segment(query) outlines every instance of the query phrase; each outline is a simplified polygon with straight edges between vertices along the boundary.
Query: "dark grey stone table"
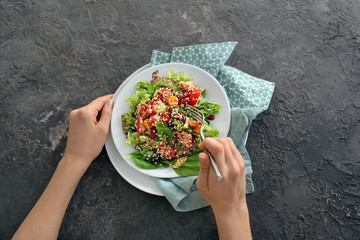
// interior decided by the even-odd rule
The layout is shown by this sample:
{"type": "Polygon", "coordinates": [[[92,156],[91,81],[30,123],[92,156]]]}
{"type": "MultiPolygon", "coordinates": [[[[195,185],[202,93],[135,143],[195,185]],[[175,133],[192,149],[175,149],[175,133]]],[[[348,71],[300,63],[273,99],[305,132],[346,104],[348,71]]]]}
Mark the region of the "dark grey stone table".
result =
{"type": "MultiPolygon", "coordinates": [[[[65,148],[68,116],[70,110],[86,104],[97,96],[114,92],[126,77],[149,61],[153,49],[169,51],[175,46],[227,41],[231,40],[240,42],[227,64],[253,75],[277,83],[270,108],[255,120],[251,129],[247,146],[253,162],[255,192],[247,197],[254,239],[358,239],[360,231],[360,4],[358,0],[287,1],[283,0],[207,1],[104,1],[100,0],[60,1],[2,0],[0,4],[0,194],[0,239],[9,239],[35,203],[50,179],[65,148]]],[[[218,239],[213,212],[209,208],[187,213],[176,213],[164,198],[146,194],[127,183],[114,169],[104,151],[94,162],[82,179],[69,206],[60,231],[59,239],[218,239]]]]}

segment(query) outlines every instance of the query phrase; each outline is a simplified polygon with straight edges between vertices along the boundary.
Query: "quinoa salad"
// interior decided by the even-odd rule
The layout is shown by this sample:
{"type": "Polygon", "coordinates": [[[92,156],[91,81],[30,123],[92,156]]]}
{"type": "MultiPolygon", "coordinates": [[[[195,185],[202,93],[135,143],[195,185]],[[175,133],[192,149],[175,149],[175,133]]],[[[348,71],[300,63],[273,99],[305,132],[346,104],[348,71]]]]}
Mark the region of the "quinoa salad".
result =
{"type": "Polygon", "coordinates": [[[182,72],[176,73],[170,69],[166,76],[161,76],[156,70],[152,75],[152,80],[149,82],[144,80],[137,83],[136,88],[136,92],[131,96],[125,98],[125,100],[130,106],[129,111],[122,115],[122,124],[123,130],[127,137],[125,144],[132,144],[136,150],[129,155],[137,166],[144,169],[156,169],[160,167],[172,167],[179,176],[187,176],[198,175],[199,169],[198,154],[202,151],[196,146],[201,142],[200,135],[201,123],[193,119],[185,108],[187,104],[195,107],[203,113],[205,118],[203,129],[204,137],[217,137],[219,133],[218,129],[211,126],[211,120],[215,119],[215,115],[219,113],[222,105],[209,101],[205,100],[207,91],[200,89],[189,75],[182,72]]]}

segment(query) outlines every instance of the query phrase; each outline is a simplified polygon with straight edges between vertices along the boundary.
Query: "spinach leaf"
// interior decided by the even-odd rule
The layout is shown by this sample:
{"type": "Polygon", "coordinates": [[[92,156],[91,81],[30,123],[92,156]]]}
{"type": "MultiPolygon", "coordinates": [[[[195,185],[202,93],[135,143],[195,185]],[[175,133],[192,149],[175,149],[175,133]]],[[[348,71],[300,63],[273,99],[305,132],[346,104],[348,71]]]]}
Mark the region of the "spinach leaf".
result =
{"type": "Polygon", "coordinates": [[[167,124],[163,122],[161,122],[157,124],[156,127],[158,133],[161,134],[165,135],[167,139],[167,142],[170,143],[172,141],[174,133],[169,129],[167,124]]]}
{"type": "Polygon", "coordinates": [[[145,149],[140,152],[141,151],[136,151],[129,154],[128,154],[132,159],[137,166],[143,169],[156,169],[160,167],[164,167],[164,164],[153,164],[145,160],[148,158],[145,156],[144,156],[147,151],[146,149],[145,149]]]}
{"type": "Polygon", "coordinates": [[[204,151],[196,147],[196,149],[192,154],[188,156],[186,161],[180,168],[174,169],[177,174],[181,176],[192,176],[197,175],[199,174],[200,166],[199,162],[198,155],[201,151],[202,152],[204,151]]]}

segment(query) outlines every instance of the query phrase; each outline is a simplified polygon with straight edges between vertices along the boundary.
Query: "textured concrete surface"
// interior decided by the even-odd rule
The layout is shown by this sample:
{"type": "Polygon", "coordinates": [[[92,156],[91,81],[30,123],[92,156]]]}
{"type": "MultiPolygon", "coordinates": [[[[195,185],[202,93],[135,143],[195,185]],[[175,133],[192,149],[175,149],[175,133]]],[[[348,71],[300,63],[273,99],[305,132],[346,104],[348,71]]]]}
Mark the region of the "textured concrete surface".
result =
{"type": "MultiPolygon", "coordinates": [[[[360,234],[360,44],[360,3],[356,0],[288,1],[284,0],[206,1],[111,1],[89,0],[77,1],[63,0],[59,1],[3,0],[0,4],[0,189],[0,239],[9,239],[40,196],[57,165],[65,148],[68,115],[71,109],[82,106],[97,96],[114,92],[124,79],[135,70],[148,62],[153,49],[169,51],[175,46],[232,40],[240,43],[227,63],[255,76],[275,82],[276,88],[270,109],[258,117],[251,129],[247,146],[252,157],[256,192],[247,196],[254,239],[357,239],[360,234]]],[[[129,185],[113,168],[104,151],[94,162],[81,181],[70,204],[58,239],[218,239],[213,212],[208,208],[188,213],[176,213],[164,198],[146,194],[129,185]]]]}

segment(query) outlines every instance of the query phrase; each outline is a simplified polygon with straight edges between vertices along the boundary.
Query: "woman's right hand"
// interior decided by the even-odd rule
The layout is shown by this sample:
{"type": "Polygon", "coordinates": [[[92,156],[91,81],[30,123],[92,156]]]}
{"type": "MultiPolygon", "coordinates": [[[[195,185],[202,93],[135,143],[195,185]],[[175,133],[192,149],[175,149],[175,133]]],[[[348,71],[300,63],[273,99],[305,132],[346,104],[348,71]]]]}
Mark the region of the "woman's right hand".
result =
{"type": "Polygon", "coordinates": [[[242,157],[231,138],[207,138],[198,146],[203,150],[210,152],[215,159],[223,178],[222,181],[218,182],[212,169],[211,170],[210,160],[206,153],[199,153],[200,171],[197,183],[197,187],[204,197],[215,210],[225,210],[233,207],[233,205],[246,204],[246,199],[245,195],[246,189],[245,164],[242,157]]]}
{"type": "Polygon", "coordinates": [[[212,206],[216,219],[220,239],[252,239],[251,234],[248,210],[246,202],[246,188],[245,165],[244,161],[231,138],[207,138],[198,146],[203,150],[210,152],[214,158],[221,174],[223,178],[220,182],[216,180],[216,177],[211,167],[210,160],[206,153],[199,153],[200,171],[196,184],[198,189],[204,198],[212,206]]]}

